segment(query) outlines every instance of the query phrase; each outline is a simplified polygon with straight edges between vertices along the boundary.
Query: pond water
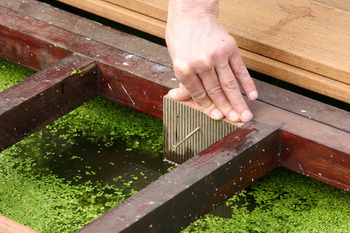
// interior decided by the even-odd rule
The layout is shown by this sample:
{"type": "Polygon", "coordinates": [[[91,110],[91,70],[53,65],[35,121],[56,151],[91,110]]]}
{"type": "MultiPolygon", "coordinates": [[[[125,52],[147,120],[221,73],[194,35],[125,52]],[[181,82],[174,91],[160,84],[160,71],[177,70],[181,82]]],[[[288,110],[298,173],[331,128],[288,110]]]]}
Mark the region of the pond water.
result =
{"type": "MultiPolygon", "coordinates": [[[[117,105],[109,101],[99,98],[88,103],[33,135],[0,153],[0,213],[9,217],[40,232],[73,232],[102,214],[162,175],[167,171],[168,166],[163,164],[161,153],[162,143],[162,123],[158,120],[117,105]],[[154,155],[151,151],[157,151],[154,155]]],[[[288,170],[279,168],[257,182],[248,189],[229,199],[221,210],[217,210],[215,215],[210,214],[192,224],[183,232],[347,232],[350,228],[350,193],[335,188],[288,170]]],[[[0,90],[4,90],[34,72],[0,59],[0,90]]]]}
{"type": "Polygon", "coordinates": [[[133,185],[132,187],[138,190],[144,187],[153,181],[158,179],[161,175],[165,173],[167,168],[161,156],[153,156],[146,152],[138,150],[131,150],[121,141],[110,147],[106,147],[92,143],[88,141],[81,139],[81,141],[76,143],[70,148],[62,153],[58,156],[49,158],[49,166],[51,171],[59,177],[66,179],[71,179],[75,177],[81,177],[82,181],[88,180],[97,181],[102,181],[107,184],[114,184],[117,177],[122,177],[126,180],[133,180],[133,185]]]}

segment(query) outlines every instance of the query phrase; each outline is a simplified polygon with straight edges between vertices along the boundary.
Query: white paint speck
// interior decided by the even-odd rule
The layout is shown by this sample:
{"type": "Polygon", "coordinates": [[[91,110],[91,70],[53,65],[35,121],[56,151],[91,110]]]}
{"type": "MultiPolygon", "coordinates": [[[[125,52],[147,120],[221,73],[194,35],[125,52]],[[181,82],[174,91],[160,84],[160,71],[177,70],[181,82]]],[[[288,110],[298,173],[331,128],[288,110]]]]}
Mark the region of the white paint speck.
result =
{"type": "Polygon", "coordinates": [[[125,56],[125,59],[131,59],[135,56],[133,54],[129,54],[125,56]]]}

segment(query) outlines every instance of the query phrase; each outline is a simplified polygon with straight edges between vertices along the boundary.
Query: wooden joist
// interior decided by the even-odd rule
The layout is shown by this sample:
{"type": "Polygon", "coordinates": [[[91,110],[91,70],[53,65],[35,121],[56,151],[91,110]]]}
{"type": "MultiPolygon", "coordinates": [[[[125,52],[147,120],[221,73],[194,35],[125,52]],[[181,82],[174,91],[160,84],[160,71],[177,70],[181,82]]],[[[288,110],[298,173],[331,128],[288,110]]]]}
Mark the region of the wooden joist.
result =
{"type": "Polygon", "coordinates": [[[37,232],[29,228],[28,227],[18,223],[2,215],[0,215],[0,232],[3,233],[37,233],[37,232]]]}
{"type": "MultiPolygon", "coordinates": [[[[350,14],[347,3],[343,0],[329,2],[313,0],[298,0],[291,3],[286,0],[273,1],[253,0],[244,1],[220,0],[221,12],[219,20],[236,39],[241,49],[241,54],[248,68],[345,102],[350,103],[350,69],[349,62],[350,58],[348,44],[350,40],[350,14]]],[[[167,10],[167,0],[141,1],[126,2],[121,0],[90,0],[84,1],[60,0],[60,1],[140,30],[164,38],[167,10]]]]}
{"type": "MultiPolygon", "coordinates": [[[[266,84],[256,81],[258,88],[262,91],[258,101],[248,102],[256,119],[191,159],[109,212],[104,216],[83,228],[82,232],[110,232],[110,229],[131,232],[135,230],[145,232],[160,229],[175,231],[184,227],[195,218],[204,214],[214,205],[232,193],[241,190],[278,165],[283,166],[349,191],[350,187],[350,113],[266,84]],[[189,199],[192,192],[196,195],[189,199]]],[[[133,36],[128,35],[59,10],[55,10],[44,4],[31,0],[23,2],[8,0],[0,0],[0,34],[1,42],[0,51],[10,45],[15,45],[15,36],[12,42],[3,38],[11,31],[30,41],[37,41],[48,46],[57,47],[58,51],[69,51],[67,57],[53,65],[38,73],[37,80],[46,83],[43,74],[56,66],[64,70],[52,79],[56,84],[39,86],[34,78],[29,78],[13,88],[10,97],[14,104],[17,96],[21,96],[24,85],[29,84],[29,93],[50,93],[50,90],[62,90],[61,84],[69,80],[73,91],[96,90],[97,86],[100,95],[157,117],[162,118],[162,97],[169,89],[179,84],[174,79],[166,49],[133,36]],[[92,75],[88,87],[82,87],[78,80],[84,80],[85,76],[70,76],[71,68],[83,69],[93,64],[97,66],[97,73],[92,75]],[[51,12],[43,16],[42,12],[51,12]],[[98,82],[94,78],[96,74],[98,82]]],[[[37,50],[33,47],[31,51],[37,62],[23,64],[40,68],[44,58],[40,54],[40,45],[37,50]]],[[[42,100],[31,95],[30,100],[19,103],[17,107],[23,109],[33,106],[42,100]]],[[[13,59],[25,60],[28,53],[20,52],[26,49],[26,43],[18,47],[17,57],[13,56],[13,59]]],[[[75,101],[78,95],[60,95],[65,102],[75,101]]],[[[44,124],[48,118],[35,118],[42,122],[36,126],[44,124]]],[[[13,106],[4,110],[4,114],[15,110],[13,106]]],[[[27,114],[34,115],[38,112],[32,111],[27,114]]],[[[19,124],[23,123],[17,119],[13,118],[19,124]]],[[[13,134],[7,137],[17,137],[13,134]]]]}
{"type": "MultiPolygon", "coordinates": [[[[97,78],[94,69],[95,65],[90,59],[81,57],[77,55],[72,55],[63,59],[44,70],[40,71],[14,86],[0,93],[0,150],[2,150],[27,136],[83,104],[97,95],[97,78]],[[72,69],[79,70],[79,74],[71,74],[72,69]]],[[[2,49],[7,46],[0,44],[2,49]]]]}
{"type": "Polygon", "coordinates": [[[253,181],[258,179],[277,166],[278,162],[278,147],[279,137],[278,128],[272,127],[259,122],[252,121],[232,133],[225,138],[184,163],[136,194],[91,223],[87,225],[79,231],[83,233],[106,232],[178,232],[205,213],[209,212],[215,205],[250,185],[253,181]],[[136,207],[131,209],[130,205],[136,207]]]}

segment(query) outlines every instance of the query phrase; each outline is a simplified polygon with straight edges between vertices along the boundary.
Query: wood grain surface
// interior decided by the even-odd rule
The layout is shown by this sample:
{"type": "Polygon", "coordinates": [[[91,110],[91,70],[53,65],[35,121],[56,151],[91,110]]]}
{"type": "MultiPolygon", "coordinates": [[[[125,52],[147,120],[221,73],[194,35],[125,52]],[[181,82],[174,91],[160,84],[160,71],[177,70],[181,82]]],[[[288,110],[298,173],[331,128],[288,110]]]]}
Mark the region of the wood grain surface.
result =
{"type": "Polygon", "coordinates": [[[38,233],[28,227],[23,225],[8,218],[6,216],[0,215],[0,232],[3,233],[38,233]]]}
{"type": "MultiPolygon", "coordinates": [[[[237,41],[248,68],[274,77],[339,100],[350,103],[350,67],[349,63],[350,57],[350,49],[348,45],[350,38],[350,20],[349,3],[343,0],[326,2],[322,0],[297,0],[292,2],[285,0],[249,0],[245,1],[231,0],[220,0],[220,7],[221,11],[219,20],[237,41]]],[[[59,0],[60,1],[157,36],[164,38],[167,10],[167,0],[144,1],[138,0],[131,3],[120,0],[89,0],[85,1],[59,0]]]]}

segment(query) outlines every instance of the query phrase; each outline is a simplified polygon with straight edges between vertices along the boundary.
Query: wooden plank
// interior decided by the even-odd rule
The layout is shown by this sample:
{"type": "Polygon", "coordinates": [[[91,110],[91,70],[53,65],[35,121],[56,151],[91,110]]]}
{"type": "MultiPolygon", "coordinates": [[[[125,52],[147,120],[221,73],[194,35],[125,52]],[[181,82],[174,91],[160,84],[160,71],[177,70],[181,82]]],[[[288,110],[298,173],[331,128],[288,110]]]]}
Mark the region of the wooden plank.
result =
{"type": "Polygon", "coordinates": [[[329,6],[330,6],[343,10],[350,12],[350,2],[347,0],[313,0],[313,1],[325,4],[329,6]]]}
{"type": "MultiPolygon", "coordinates": [[[[350,190],[349,166],[346,165],[350,158],[350,135],[349,131],[341,130],[302,116],[259,102],[248,103],[252,109],[256,119],[271,125],[280,125],[280,129],[283,135],[287,135],[285,140],[281,140],[283,150],[281,150],[281,165],[292,169],[304,174],[316,174],[312,177],[345,190],[350,190]],[[316,156],[319,156],[319,164],[323,164],[323,166],[311,166],[307,164],[314,164],[316,156]],[[334,171],[337,175],[341,170],[343,173],[337,176],[329,175],[334,171]],[[344,165],[335,158],[344,159],[344,165]],[[288,148],[293,149],[292,153],[288,153],[288,148]],[[295,166],[297,160],[301,165],[301,169],[299,165],[295,166]],[[321,147],[324,153],[319,152],[321,147]],[[325,172],[328,168],[329,173],[325,172]],[[300,158],[302,158],[302,163],[300,158]]],[[[345,120],[349,124],[350,116],[349,111],[345,120]]],[[[333,114],[326,111],[325,113],[333,114]]]]}
{"type": "MultiPolygon", "coordinates": [[[[349,77],[350,67],[346,64],[350,57],[347,44],[350,39],[350,32],[349,28],[350,22],[350,12],[340,12],[313,1],[309,0],[295,0],[292,5],[288,0],[271,1],[259,0],[249,0],[244,2],[228,0],[220,0],[220,21],[237,40],[240,47],[252,52],[316,73],[350,85],[349,77]],[[336,40],[338,43],[331,43],[336,40]]],[[[145,1],[135,1],[131,4],[120,0],[107,0],[110,2],[123,7],[127,12],[132,11],[140,15],[149,16],[143,20],[150,20],[154,18],[162,22],[166,22],[167,8],[167,0],[145,1]]],[[[77,6],[74,0],[63,0],[63,2],[77,6]]],[[[105,1],[94,0],[95,4],[102,5],[105,1]]],[[[84,4],[80,4],[78,7],[84,9],[84,4]]],[[[100,12],[98,14],[102,16],[107,13],[100,12]]],[[[147,27],[142,29],[147,31],[147,27]]],[[[94,10],[90,8],[88,11],[94,10]]]]}
{"type": "Polygon", "coordinates": [[[35,233],[37,232],[23,225],[8,218],[2,215],[0,215],[0,232],[3,233],[35,233]]]}
{"type": "Polygon", "coordinates": [[[60,1],[70,5],[84,10],[94,14],[101,15],[106,18],[129,26],[142,31],[146,30],[146,32],[159,37],[164,38],[165,35],[165,31],[164,27],[165,23],[154,18],[144,15],[138,13],[131,10],[126,9],[117,5],[101,0],[89,0],[81,1],[65,0],[60,1]]]}
{"type": "Polygon", "coordinates": [[[124,1],[122,0],[104,0],[106,1],[122,7],[142,14],[162,21],[166,21],[167,17],[167,11],[163,10],[168,8],[168,1],[143,0],[124,1]]]}
{"type": "Polygon", "coordinates": [[[193,221],[207,212],[230,195],[243,189],[275,167],[278,162],[278,145],[279,135],[275,128],[256,122],[252,122],[240,128],[198,155],[188,160],[181,165],[159,179],[94,221],[82,228],[79,232],[178,232],[193,221]]]}
{"type": "Polygon", "coordinates": [[[266,83],[258,80],[254,80],[256,86],[259,92],[259,100],[268,104],[270,104],[279,108],[321,123],[344,131],[346,132],[350,132],[350,112],[336,107],[331,105],[316,101],[313,99],[299,95],[287,90],[266,83]]]}
{"type": "Polygon", "coordinates": [[[322,181],[329,184],[350,192],[350,150],[347,154],[330,148],[312,141],[290,133],[286,131],[282,131],[281,143],[282,147],[280,164],[285,167],[296,171],[303,174],[322,181]],[[328,168],[332,165],[332,169],[328,168]]]}
{"type": "Polygon", "coordinates": [[[222,4],[220,20],[224,24],[228,31],[232,32],[241,47],[253,52],[300,68],[314,73],[319,74],[344,83],[350,84],[348,77],[350,72],[350,67],[347,62],[350,57],[350,51],[347,45],[350,38],[350,12],[340,12],[322,4],[318,4],[309,0],[297,0],[292,2],[285,0],[272,0],[268,1],[262,0],[251,0],[242,2],[237,0],[222,0],[222,4]]]}
{"type": "MultiPolygon", "coordinates": [[[[68,31],[53,27],[52,31],[56,33],[55,35],[49,34],[42,35],[38,32],[34,31],[34,35],[47,41],[57,41],[62,38],[57,44],[60,47],[93,57],[101,68],[100,71],[100,87],[101,94],[115,101],[122,103],[158,117],[162,118],[162,95],[167,92],[168,88],[176,86],[177,82],[173,80],[173,75],[172,70],[165,66],[101,43],[97,41],[84,39],[85,37],[74,35],[68,31]],[[140,83],[138,91],[133,91],[134,85],[140,83]],[[144,100],[149,105],[142,105],[144,100]],[[80,45],[76,46],[79,40],[80,45]],[[120,85],[123,84],[124,88],[120,85]]],[[[282,129],[288,132],[314,142],[344,153],[349,155],[350,145],[346,143],[350,141],[349,134],[349,112],[344,111],[340,112],[321,104],[321,106],[316,108],[312,106],[310,102],[304,102],[300,96],[293,98],[293,104],[287,99],[276,104],[287,110],[270,106],[276,102],[269,94],[262,94],[263,97],[262,102],[248,102],[256,118],[269,124],[283,126],[282,129]],[[326,116],[314,120],[307,118],[314,116],[318,112],[326,116]],[[301,116],[301,110],[315,113],[312,115],[305,114],[306,118],[301,116]],[[342,117],[342,123],[338,125],[339,117],[342,117]],[[307,104],[308,109],[303,108],[307,104]],[[266,105],[264,102],[270,102],[266,105]]],[[[43,27],[44,23],[37,22],[32,18],[25,19],[24,17],[16,16],[20,29],[25,30],[26,23],[34,23],[43,27]]],[[[291,93],[286,93],[282,94],[274,90],[277,96],[286,97],[295,95],[291,93]]],[[[145,55],[147,50],[147,46],[144,47],[145,55]]],[[[269,85],[264,89],[269,91],[269,85]]],[[[315,105],[320,104],[314,101],[315,105]]]]}
{"type": "Polygon", "coordinates": [[[42,71],[38,72],[25,80],[0,93],[0,150],[2,150],[27,136],[74,109],[97,95],[97,78],[94,69],[95,66],[91,59],[82,57],[77,55],[73,55],[63,59],[59,62],[42,71]],[[81,74],[71,74],[73,68],[81,70],[81,74]]]}
{"type": "MultiPolygon", "coordinates": [[[[144,77],[153,77],[147,74],[156,72],[150,66],[147,70],[146,61],[137,60],[139,61],[134,61],[134,64],[142,68],[145,68],[142,75],[137,75],[120,70],[114,65],[108,65],[99,63],[99,67],[101,71],[99,75],[100,79],[99,94],[104,97],[111,100],[133,108],[158,118],[162,118],[163,109],[162,100],[163,96],[169,92],[169,88],[159,83],[148,80],[144,77]]],[[[129,65],[133,66],[132,60],[129,65]]],[[[152,74],[154,78],[154,74],[152,74]]]]}
{"type": "Polygon", "coordinates": [[[116,48],[120,48],[127,53],[134,54],[145,59],[151,60],[164,66],[171,67],[172,64],[166,47],[148,41],[139,37],[116,30],[96,22],[79,16],[66,11],[59,10],[59,9],[35,0],[28,0],[24,2],[20,1],[4,0],[0,0],[0,5],[12,6],[10,9],[20,13],[48,23],[57,27],[82,36],[82,38],[88,38],[108,45],[116,48]],[[76,22],[73,24],[70,22],[76,22]]]}
{"type": "MultiPolygon", "coordinates": [[[[5,27],[0,25],[0,57],[5,59],[10,60],[23,65],[29,68],[37,71],[42,69],[56,62],[69,54],[69,51],[57,47],[44,41],[36,39],[31,36],[25,34],[15,30],[12,30],[11,27],[5,27]]],[[[33,28],[33,25],[27,25],[33,28]]]]}
{"type": "MultiPolygon", "coordinates": [[[[268,58],[272,56],[262,53],[260,55],[255,51],[248,51],[250,50],[249,46],[256,48],[262,48],[261,51],[271,51],[272,54],[275,48],[268,48],[264,45],[255,45],[243,46],[245,44],[254,42],[235,34],[234,36],[238,41],[241,48],[240,52],[248,68],[254,70],[296,85],[336,99],[350,104],[350,85],[348,84],[349,80],[343,74],[343,78],[341,81],[333,80],[334,77],[327,77],[321,72],[312,72],[299,68],[299,63],[304,65],[304,62],[300,62],[301,58],[296,59],[298,63],[290,65],[279,61],[281,59],[268,58]]],[[[145,12],[139,13],[135,12],[124,17],[122,22],[129,26],[145,31],[154,35],[164,37],[165,26],[165,22],[159,21],[156,27],[153,23],[155,19],[144,15],[145,12]],[[142,26],[140,27],[134,24],[142,18],[142,26]],[[154,33],[148,29],[157,30],[157,33],[154,33]],[[153,21],[149,24],[146,24],[148,20],[153,21]]],[[[94,0],[91,2],[81,2],[79,3],[75,1],[64,0],[62,1],[88,11],[94,12],[95,5],[105,4],[105,2],[101,3],[101,0],[94,0]]],[[[110,18],[108,13],[106,14],[102,7],[97,13],[112,20],[118,21],[114,16],[114,12],[110,18]]],[[[327,54],[334,54],[332,56],[336,56],[335,53],[327,51],[327,54]]],[[[132,11],[128,9],[124,10],[127,12],[132,11]]],[[[230,22],[235,21],[230,18],[230,22]]],[[[279,52],[279,57],[283,57],[279,52]]],[[[156,4],[153,2],[152,7],[156,4]]],[[[235,28],[231,30],[237,31],[235,28]]],[[[145,4],[145,9],[148,9],[145,4]]],[[[317,51],[321,51],[318,48],[317,51]]]]}
{"type": "MultiPolygon", "coordinates": [[[[114,47],[120,48],[130,54],[134,54],[144,59],[153,61],[165,67],[171,67],[171,62],[166,48],[149,42],[138,37],[120,32],[67,12],[59,10],[33,0],[29,0],[24,3],[18,1],[0,0],[1,4],[11,5],[11,8],[26,15],[41,19],[51,24],[82,36],[85,38],[90,38],[114,47]],[[70,24],[73,20],[76,24],[70,24]]],[[[350,93],[348,86],[333,82],[322,82],[323,77],[300,71],[300,69],[276,62],[271,62],[271,60],[258,55],[252,56],[250,52],[242,50],[240,51],[245,58],[245,62],[252,68],[262,73],[267,73],[271,76],[278,74],[280,79],[298,84],[298,80],[303,79],[307,76],[311,76],[310,77],[305,88],[321,92],[328,96],[333,95],[345,102],[350,93]]],[[[258,80],[254,80],[259,87],[259,99],[263,101],[269,101],[281,108],[288,108],[288,110],[293,111],[334,126],[341,127],[350,127],[345,125],[346,121],[340,121],[335,119],[346,119],[339,109],[329,106],[321,105],[311,114],[312,108],[304,109],[308,112],[300,112],[302,106],[296,102],[304,101],[304,106],[310,106],[315,104],[310,100],[306,102],[305,98],[298,96],[296,99],[290,92],[277,88],[270,91],[273,86],[261,84],[258,80]],[[332,108],[332,114],[321,114],[324,108],[332,108]],[[336,117],[333,114],[341,114],[336,117]]],[[[179,83],[175,81],[167,84],[169,88],[176,87],[179,83]]]]}
{"type": "Polygon", "coordinates": [[[346,103],[350,103],[350,85],[346,84],[333,80],[327,78],[327,77],[319,75],[297,68],[297,67],[282,63],[275,60],[252,53],[241,49],[240,53],[247,67],[253,70],[270,76],[301,87],[344,102],[346,103]]]}

